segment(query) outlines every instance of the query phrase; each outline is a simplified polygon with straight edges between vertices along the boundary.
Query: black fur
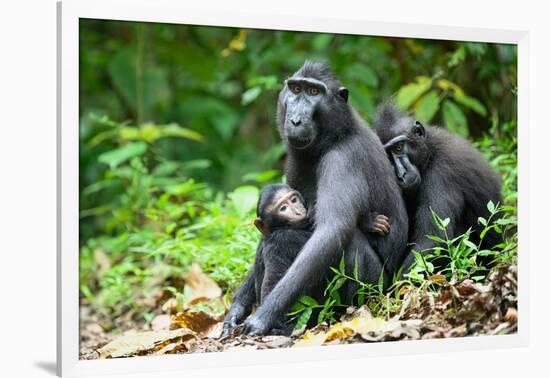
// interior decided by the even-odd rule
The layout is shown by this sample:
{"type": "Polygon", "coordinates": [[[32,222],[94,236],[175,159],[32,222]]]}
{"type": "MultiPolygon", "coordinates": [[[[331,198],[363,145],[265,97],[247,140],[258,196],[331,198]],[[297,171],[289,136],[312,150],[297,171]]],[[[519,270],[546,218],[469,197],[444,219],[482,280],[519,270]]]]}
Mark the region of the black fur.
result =
{"type": "MultiPolygon", "coordinates": [[[[279,95],[277,118],[279,131],[287,150],[286,176],[289,185],[300,192],[309,206],[315,229],[313,233],[286,273],[256,311],[244,323],[244,331],[251,334],[262,334],[269,331],[301,295],[320,283],[330,272],[329,267],[336,265],[345,251],[346,267],[350,274],[356,261],[359,268],[360,280],[376,283],[382,271],[387,280],[402,264],[407,239],[408,221],[405,206],[391,166],[378,137],[347,103],[347,91],[333,75],[327,65],[314,62],[306,62],[303,67],[291,77],[279,95]],[[390,235],[383,237],[359,231],[358,222],[372,212],[388,215],[391,225],[390,235]],[[303,80],[303,86],[314,85],[319,82],[326,87],[318,97],[308,98],[301,92],[298,96],[289,90],[288,83],[292,80],[303,80]]],[[[248,302],[254,298],[248,293],[237,299],[237,311],[248,308],[248,302]]],[[[347,290],[348,300],[356,288],[350,285],[347,290]]],[[[245,281],[245,286],[252,283],[245,281]]]]}
{"type": "MultiPolygon", "coordinates": [[[[384,145],[398,136],[407,136],[405,161],[413,165],[407,174],[418,176],[418,180],[406,179],[414,185],[404,185],[404,195],[406,199],[410,223],[410,241],[414,250],[420,251],[435,246],[435,242],[425,236],[434,235],[443,236],[441,231],[436,227],[431,213],[431,209],[442,218],[451,218],[447,229],[448,237],[452,238],[465,232],[471,227],[473,231],[474,241],[479,232],[478,217],[488,217],[487,202],[492,201],[495,205],[502,202],[500,178],[490,166],[481,153],[466,140],[449,132],[443,128],[419,125],[413,118],[403,116],[391,102],[382,106],[375,121],[376,130],[384,145]]],[[[484,239],[484,247],[490,247],[500,242],[496,234],[489,233],[484,239]]],[[[413,255],[409,253],[404,264],[408,269],[414,260],[413,255]]],[[[391,151],[388,156],[392,158],[391,151]]]]}

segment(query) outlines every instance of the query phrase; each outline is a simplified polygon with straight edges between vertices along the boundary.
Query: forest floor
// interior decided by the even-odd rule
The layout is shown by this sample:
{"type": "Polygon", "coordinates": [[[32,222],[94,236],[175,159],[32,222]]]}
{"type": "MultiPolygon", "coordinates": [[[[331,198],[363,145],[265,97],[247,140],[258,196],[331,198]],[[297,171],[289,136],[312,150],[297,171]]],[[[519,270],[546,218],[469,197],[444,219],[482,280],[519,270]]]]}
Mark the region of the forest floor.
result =
{"type": "Polygon", "coordinates": [[[517,268],[513,265],[504,265],[492,271],[483,282],[476,283],[468,279],[455,283],[439,282],[437,290],[420,289],[413,286],[401,288],[402,301],[401,311],[388,317],[373,317],[367,305],[359,308],[349,307],[338,323],[332,324],[322,323],[313,328],[297,330],[290,336],[255,336],[235,335],[221,338],[222,322],[225,310],[221,296],[221,289],[202,272],[195,270],[187,280],[187,284],[195,290],[195,296],[192,302],[179,311],[175,298],[159,302],[151,321],[135,320],[136,316],[129,311],[111,322],[105,317],[96,314],[89,305],[81,304],[80,329],[80,359],[90,359],[126,357],[130,356],[212,352],[328,345],[373,342],[509,334],[517,332],[517,268]]]}

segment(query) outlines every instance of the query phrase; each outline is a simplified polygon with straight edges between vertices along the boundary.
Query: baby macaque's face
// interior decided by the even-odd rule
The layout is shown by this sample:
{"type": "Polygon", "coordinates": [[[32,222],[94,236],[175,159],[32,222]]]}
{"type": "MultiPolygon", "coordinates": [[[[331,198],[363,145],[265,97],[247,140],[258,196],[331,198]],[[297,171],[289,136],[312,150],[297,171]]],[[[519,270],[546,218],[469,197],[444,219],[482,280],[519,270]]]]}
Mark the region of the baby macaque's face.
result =
{"type": "Polygon", "coordinates": [[[273,205],[268,208],[268,212],[272,214],[287,220],[290,223],[296,223],[305,219],[307,215],[307,211],[303,202],[302,201],[300,196],[297,191],[291,190],[281,190],[274,197],[273,205]]]}

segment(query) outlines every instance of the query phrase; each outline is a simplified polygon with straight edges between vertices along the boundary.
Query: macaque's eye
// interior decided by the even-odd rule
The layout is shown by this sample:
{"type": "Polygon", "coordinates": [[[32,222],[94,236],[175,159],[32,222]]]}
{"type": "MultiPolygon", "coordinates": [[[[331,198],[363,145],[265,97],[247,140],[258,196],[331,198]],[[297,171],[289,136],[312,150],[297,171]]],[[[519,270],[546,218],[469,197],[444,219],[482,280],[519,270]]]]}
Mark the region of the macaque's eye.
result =
{"type": "Polygon", "coordinates": [[[302,89],[300,85],[291,85],[290,88],[292,92],[296,94],[300,93],[302,89]]]}
{"type": "Polygon", "coordinates": [[[404,150],[404,143],[397,143],[393,148],[394,152],[398,153],[402,153],[404,150]]]}
{"type": "Polygon", "coordinates": [[[294,203],[298,202],[297,201],[297,197],[295,196],[291,198],[291,202],[294,203]]]}
{"type": "Polygon", "coordinates": [[[308,95],[314,96],[318,94],[319,93],[319,89],[315,87],[309,87],[307,91],[308,95]]]}
{"type": "Polygon", "coordinates": [[[279,211],[281,212],[285,212],[287,210],[287,206],[285,205],[284,205],[280,207],[279,211]]]}

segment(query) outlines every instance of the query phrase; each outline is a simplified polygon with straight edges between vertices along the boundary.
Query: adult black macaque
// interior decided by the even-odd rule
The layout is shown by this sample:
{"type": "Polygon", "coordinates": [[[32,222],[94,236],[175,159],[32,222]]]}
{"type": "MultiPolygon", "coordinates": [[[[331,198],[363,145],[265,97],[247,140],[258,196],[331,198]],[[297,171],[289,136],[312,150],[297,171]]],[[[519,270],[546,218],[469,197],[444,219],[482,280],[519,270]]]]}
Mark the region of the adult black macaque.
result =
{"type": "MultiPolygon", "coordinates": [[[[420,122],[401,114],[390,101],[381,107],[375,121],[376,130],[391,160],[406,202],[409,215],[410,235],[409,240],[412,244],[411,249],[421,251],[435,246],[435,242],[425,235],[434,235],[443,236],[433,221],[432,210],[440,217],[450,219],[447,229],[448,238],[453,238],[472,228],[474,240],[479,237],[478,217],[488,217],[487,203],[491,201],[495,204],[502,202],[500,178],[490,166],[481,153],[466,140],[439,127],[424,126],[420,122]]],[[[497,234],[488,232],[483,239],[483,246],[489,248],[501,242],[497,234]]],[[[414,263],[414,256],[409,253],[404,262],[405,271],[414,263]]]]}
{"type": "MultiPolygon", "coordinates": [[[[265,187],[261,192],[257,206],[257,217],[253,223],[263,235],[257,249],[255,261],[247,279],[237,293],[235,301],[240,301],[243,296],[250,295],[243,290],[255,291],[255,304],[260,305],[287,271],[313,232],[313,225],[304,200],[300,193],[285,184],[273,184],[265,187]],[[247,286],[246,281],[253,282],[253,287],[247,286]]],[[[371,213],[361,224],[362,229],[366,232],[376,233],[382,236],[389,234],[390,226],[388,218],[384,215],[371,213]]],[[[272,334],[290,334],[293,328],[292,324],[288,323],[285,316],[268,331],[272,334]]],[[[321,284],[306,293],[318,300],[322,299],[324,288],[321,284]]],[[[232,328],[238,324],[229,315],[224,322],[224,335],[229,334],[232,328]]]]}
{"type": "MultiPolygon", "coordinates": [[[[403,261],[407,239],[408,221],[405,206],[390,163],[378,138],[347,103],[348,92],[334,76],[326,64],[307,61],[285,84],[279,96],[277,115],[278,128],[287,151],[286,174],[288,184],[302,194],[310,208],[315,227],[313,233],[285,274],[258,308],[244,323],[244,332],[250,334],[265,334],[283,317],[299,296],[319,284],[330,272],[329,267],[336,265],[344,253],[347,270],[351,273],[357,263],[360,280],[375,283],[383,272],[386,280],[399,269],[403,261]],[[366,234],[359,229],[358,222],[372,212],[385,215],[390,219],[391,233],[383,237],[372,234],[366,234]]],[[[250,297],[237,299],[227,315],[238,322],[246,316],[248,302],[254,298],[250,297]]],[[[356,288],[349,284],[344,297],[350,300],[356,288]]]]}

